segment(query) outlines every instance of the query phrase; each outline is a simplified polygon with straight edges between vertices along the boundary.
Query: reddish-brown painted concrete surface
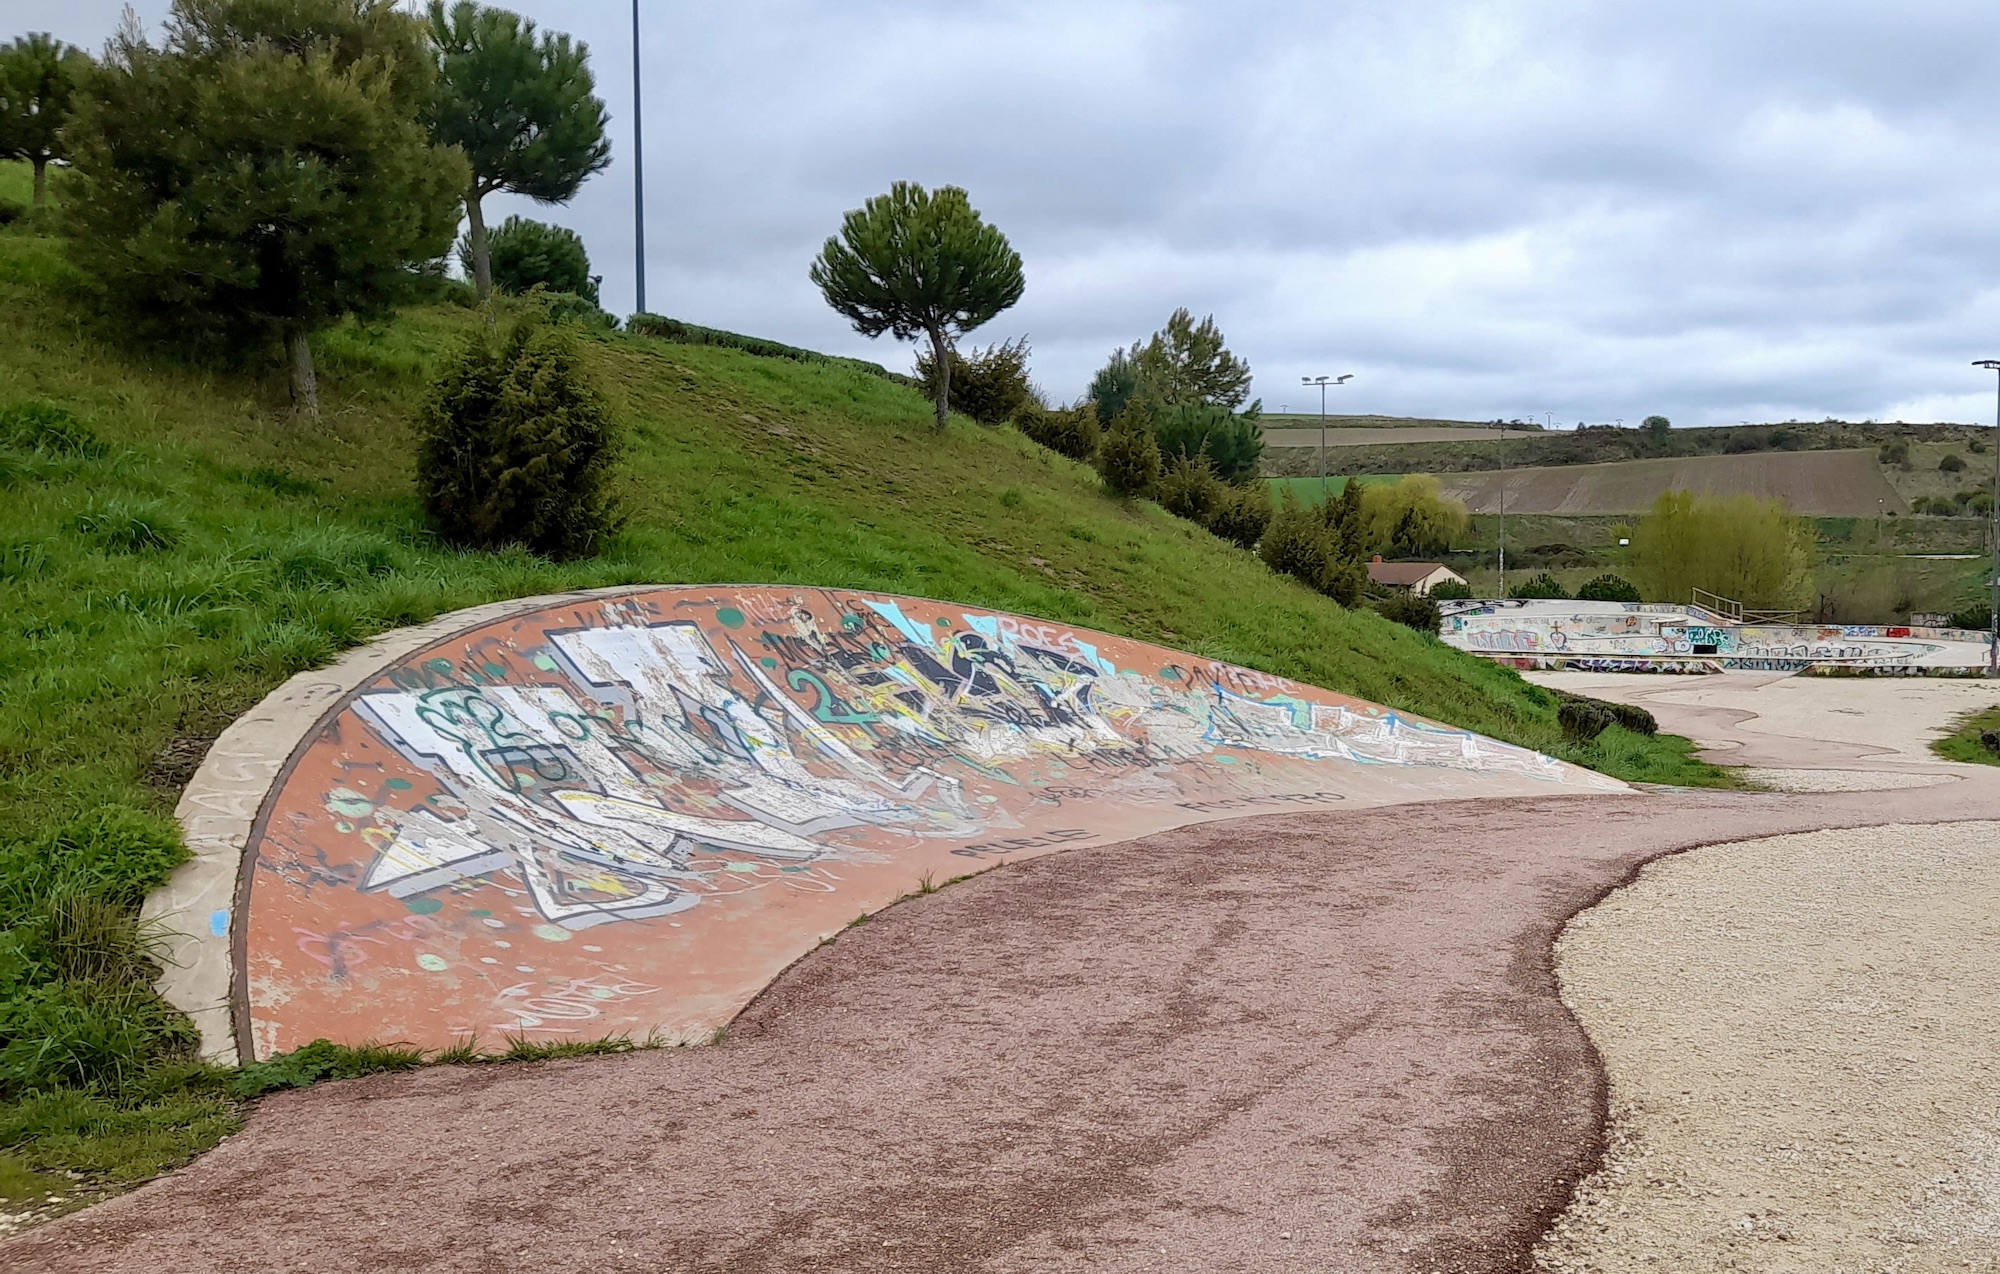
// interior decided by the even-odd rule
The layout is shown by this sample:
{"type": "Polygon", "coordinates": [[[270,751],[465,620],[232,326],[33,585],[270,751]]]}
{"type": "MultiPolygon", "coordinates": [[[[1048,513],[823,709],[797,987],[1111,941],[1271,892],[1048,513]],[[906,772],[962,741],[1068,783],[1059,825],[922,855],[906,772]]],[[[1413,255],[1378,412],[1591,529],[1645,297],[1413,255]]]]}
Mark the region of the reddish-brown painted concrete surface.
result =
{"type": "Polygon", "coordinates": [[[1529,1244],[1596,1158],[1604,1090],[1589,1044],[1557,998],[1548,951],[1559,925],[1654,856],[1681,847],[1812,828],[1994,816],[1991,786],[1959,781],[1939,788],[1802,797],[1713,793],[1443,803],[1215,823],[1015,864],[885,912],[793,967],[745,1012],[720,1045],[533,1066],[451,1068],[333,1085],[264,1102],[243,1132],[180,1173],[0,1246],[0,1267],[23,1274],[572,1269],[707,1271],[1521,1271],[1529,1244]]]}
{"type": "Polygon", "coordinates": [[[261,1058],[320,1038],[444,1045],[469,1037],[705,1036],[822,936],[918,887],[1007,861],[1268,810],[1621,789],[1621,784],[1534,753],[1290,681],[1066,625],[908,598],[820,589],[668,588],[547,605],[446,638],[374,674],[309,730],[266,803],[249,845],[236,912],[206,918],[236,941],[236,1026],[241,1055],[261,1058]]]}

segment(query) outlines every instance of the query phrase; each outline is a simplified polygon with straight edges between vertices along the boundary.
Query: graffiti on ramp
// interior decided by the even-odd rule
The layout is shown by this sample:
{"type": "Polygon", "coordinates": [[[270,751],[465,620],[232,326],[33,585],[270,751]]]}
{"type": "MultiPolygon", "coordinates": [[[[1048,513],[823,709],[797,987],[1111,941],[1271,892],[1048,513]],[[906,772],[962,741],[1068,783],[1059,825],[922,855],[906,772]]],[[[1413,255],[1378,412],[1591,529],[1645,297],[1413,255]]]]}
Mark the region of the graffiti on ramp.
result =
{"type": "Polygon", "coordinates": [[[621,1032],[693,1036],[722,1023],[793,957],[848,921],[914,888],[1007,860],[1256,812],[1457,797],[1621,790],[1622,784],[1532,752],[1264,674],[1065,625],[907,598],[824,590],[673,588],[544,607],[452,636],[369,677],[309,732],[268,798],[245,857],[245,881],[231,927],[238,944],[237,1035],[243,1055],[263,1057],[321,1037],[445,1044],[470,1036],[592,1037],[621,1032]]]}

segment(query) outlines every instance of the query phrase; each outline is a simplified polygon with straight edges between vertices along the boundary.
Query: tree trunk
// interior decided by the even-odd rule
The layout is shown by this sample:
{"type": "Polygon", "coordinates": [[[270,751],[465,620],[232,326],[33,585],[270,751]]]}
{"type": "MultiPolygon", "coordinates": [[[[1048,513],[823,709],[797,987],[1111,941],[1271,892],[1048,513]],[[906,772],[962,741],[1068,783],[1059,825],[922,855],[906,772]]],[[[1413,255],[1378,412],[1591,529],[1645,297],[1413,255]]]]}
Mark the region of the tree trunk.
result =
{"type": "Polygon", "coordinates": [[[949,350],[942,328],[932,328],[929,333],[933,345],[934,371],[933,387],[937,426],[941,431],[946,427],[949,410],[950,373],[949,360],[949,350]]]}
{"type": "Polygon", "coordinates": [[[308,336],[303,330],[295,330],[287,334],[286,342],[290,373],[290,388],[293,410],[297,415],[316,420],[319,414],[315,371],[308,336]]]}
{"type": "Polygon", "coordinates": [[[468,236],[477,299],[483,303],[490,296],[492,285],[488,237],[481,204],[483,195],[476,184],[466,197],[468,236]]]}
{"type": "Polygon", "coordinates": [[[33,158],[33,206],[38,209],[46,205],[46,172],[48,160],[44,155],[33,158]]]}

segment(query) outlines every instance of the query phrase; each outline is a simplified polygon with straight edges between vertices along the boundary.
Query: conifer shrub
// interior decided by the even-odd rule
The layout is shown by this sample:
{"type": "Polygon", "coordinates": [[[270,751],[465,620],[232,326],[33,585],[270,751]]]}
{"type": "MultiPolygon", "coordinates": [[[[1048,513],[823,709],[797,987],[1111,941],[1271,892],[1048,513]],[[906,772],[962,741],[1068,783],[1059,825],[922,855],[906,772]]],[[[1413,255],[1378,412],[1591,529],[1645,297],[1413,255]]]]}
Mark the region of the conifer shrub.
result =
{"type": "MultiPolygon", "coordinates": [[[[1027,376],[1029,347],[1025,337],[962,354],[954,347],[948,350],[950,406],[982,424],[995,425],[1017,417],[1026,408],[1035,404],[1035,392],[1027,376]]],[[[929,386],[937,373],[932,355],[920,350],[916,357],[915,374],[919,382],[929,386]]]]}
{"type": "Polygon", "coordinates": [[[571,342],[559,329],[522,323],[499,344],[475,340],[439,379],[421,416],[417,475],[424,506],[441,538],[457,547],[488,550],[516,544],[557,561],[594,553],[616,524],[609,486],[616,434],[603,403],[585,382],[571,342]]]}
{"type": "Polygon", "coordinates": [[[1099,443],[1097,465],[1107,487],[1114,495],[1127,498],[1147,496],[1153,492],[1161,475],[1161,456],[1148,412],[1135,404],[1117,417],[1099,443]]]}
{"type": "Polygon", "coordinates": [[[1637,588],[1628,581],[1616,574],[1606,573],[1593,578],[1582,586],[1576,594],[1577,600],[1634,603],[1640,602],[1642,598],[1637,588]]]}
{"type": "Polygon", "coordinates": [[[1051,410],[1029,401],[1014,417],[1014,425],[1037,444],[1073,459],[1088,463],[1095,459],[1102,432],[1093,404],[1088,403],[1066,409],[1051,410]]]}
{"type": "Polygon", "coordinates": [[[1323,591],[1329,576],[1328,546],[1324,520],[1317,508],[1301,508],[1287,490],[1281,504],[1269,520],[1258,547],[1259,554],[1272,571],[1293,577],[1315,590],[1323,591]]]}
{"type": "Polygon", "coordinates": [[[1433,586],[1427,594],[1433,601],[1458,600],[1471,600],[1473,593],[1469,584],[1452,581],[1446,581],[1433,586]]]}
{"type": "Polygon", "coordinates": [[[1441,629],[1441,615],[1437,603],[1429,597],[1406,591],[1399,591],[1372,604],[1372,609],[1385,618],[1418,631],[1436,635],[1441,629]]]}
{"type": "Polygon", "coordinates": [[[1508,595],[1512,598],[1525,599],[1569,600],[1570,595],[1561,583],[1553,576],[1545,572],[1536,575],[1509,590],[1508,595]]]}
{"type": "Polygon", "coordinates": [[[1616,722],[1610,712],[1591,701],[1580,699],[1566,699],[1558,708],[1558,724],[1567,738],[1578,744],[1587,744],[1616,722]]]}
{"type": "Polygon", "coordinates": [[[1169,455],[1163,463],[1155,494],[1158,502],[1170,513],[1205,527],[1209,526],[1218,508],[1227,498],[1227,489],[1217,476],[1212,463],[1204,454],[1193,453],[1169,455]]]}
{"type": "MultiPolygon", "coordinates": [[[[487,235],[493,284],[503,292],[525,294],[538,285],[553,293],[567,293],[587,299],[594,309],[599,299],[583,240],[571,229],[512,215],[487,235]]],[[[456,251],[468,278],[474,273],[473,249],[469,237],[461,240],[456,251]]]]}
{"type": "Polygon", "coordinates": [[[1261,482],[1238,487],[1226,487],[1211,513],[1208,528],[1212,533],[1245,549],[1255,549],[1271,521],[1273,512],[1268,490],[1261,482]]]}

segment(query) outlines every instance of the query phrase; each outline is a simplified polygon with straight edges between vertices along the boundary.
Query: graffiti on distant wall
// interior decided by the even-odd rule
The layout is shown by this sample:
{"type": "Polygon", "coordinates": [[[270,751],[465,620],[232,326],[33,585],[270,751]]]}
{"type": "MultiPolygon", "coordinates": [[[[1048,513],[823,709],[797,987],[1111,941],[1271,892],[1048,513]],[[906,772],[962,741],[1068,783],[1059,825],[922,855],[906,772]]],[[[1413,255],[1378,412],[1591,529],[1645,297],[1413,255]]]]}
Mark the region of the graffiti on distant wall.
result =
{"type": "Polygon", "coordinates": [[[1862,666],[1971,666],[1981,662],[1981,634],[1900,626],[1740,626],[1696,621],[1688,614],[1661,607],[1593,606],[1568,613],[1562,603],[1521,602],[1463,607],[1444,620],[1441,635],[1446,642],[1474,652],[1499,656],[1534,656],[1528,666],[1582,668],[1581,660],[1613,661],[1609,666],[1637,670],[1686,659],[1714,659],[1720,667],[1763,670],[1795,670],[1822,663],[1862,666]]]}

